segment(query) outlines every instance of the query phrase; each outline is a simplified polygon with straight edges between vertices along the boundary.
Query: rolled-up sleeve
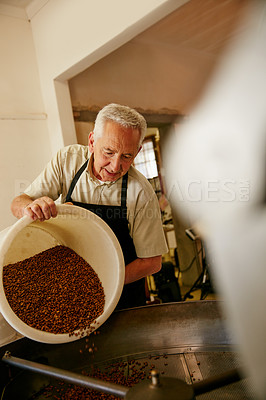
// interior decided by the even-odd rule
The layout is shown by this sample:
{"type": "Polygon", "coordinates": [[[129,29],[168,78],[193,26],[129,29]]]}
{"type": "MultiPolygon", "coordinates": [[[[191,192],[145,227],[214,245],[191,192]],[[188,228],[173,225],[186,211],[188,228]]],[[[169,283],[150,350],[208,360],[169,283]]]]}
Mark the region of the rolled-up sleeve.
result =
{"type": "Polygon", "coordinates": [[[43,196],[47,196],[55,200],[62,194],[62,164],[64,161],[61,156],[60,150],[53,159],[49,162],[45,168],[41,173],[31,184],[25,191],[24,193],[31,197],[33,199],[39,198],[43,196]]]}

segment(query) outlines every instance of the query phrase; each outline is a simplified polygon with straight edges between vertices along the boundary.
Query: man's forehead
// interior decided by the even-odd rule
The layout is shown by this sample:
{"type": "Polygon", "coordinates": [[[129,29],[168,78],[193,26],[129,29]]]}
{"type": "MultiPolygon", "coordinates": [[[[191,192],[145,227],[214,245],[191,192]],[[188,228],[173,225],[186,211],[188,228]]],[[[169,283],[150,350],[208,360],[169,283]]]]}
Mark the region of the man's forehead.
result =
{"type": "Polygon", "coordinates": [[[125,139],[132,141],[132,142],[137,141],[140,139],[140,132],[137,128],[131,127],[125,127],[116,123],[111,122],[107,122],[104,129],[103,130],[102,138],[106,139],[104,140],[119,141],[125,139]]]}

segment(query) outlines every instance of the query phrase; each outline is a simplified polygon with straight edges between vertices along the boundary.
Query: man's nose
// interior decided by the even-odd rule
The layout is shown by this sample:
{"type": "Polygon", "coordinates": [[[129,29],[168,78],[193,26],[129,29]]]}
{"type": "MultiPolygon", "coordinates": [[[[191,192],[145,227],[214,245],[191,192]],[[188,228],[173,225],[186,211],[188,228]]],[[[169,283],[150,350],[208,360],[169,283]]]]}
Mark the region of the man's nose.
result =
{"type": "Polygon", "coordinates": [[[116,172],[120,171],[121,167],[121,161],[119,156],[114,156],[112,159],[111,164],[112,172],[116,172]]]}

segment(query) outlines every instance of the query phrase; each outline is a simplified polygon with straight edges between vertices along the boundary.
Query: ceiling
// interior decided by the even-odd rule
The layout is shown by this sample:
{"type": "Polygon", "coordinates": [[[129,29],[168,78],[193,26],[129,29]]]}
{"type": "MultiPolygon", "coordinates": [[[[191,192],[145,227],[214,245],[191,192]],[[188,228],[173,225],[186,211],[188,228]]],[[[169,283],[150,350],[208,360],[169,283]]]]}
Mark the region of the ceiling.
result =
{"type": "Polygon", "coordinates": [[[158,22],[134,39],[136,41],[154,42],[159,43],[176,48],[182,47],[188,49],[200,52],[217,55],[236,32],[234,32],[235,25],[243,8],[248,2],[248,0],[191,0],[158,22]]]}
{"type": "Polygon", "coordinates": [[[69,81],[70,91],[76,119],[91,118],[89,113],[97,113],[103,105],[113,101],[123,104],[127,104],[145,114],[147,120],[149,120],[148,114],[155,115],[162,114],[163,121],[175,118],[179,115],[187,115],[201,94],[205,86],[229,41],[243,29],[243,25],[238,26],[241,15],[249,0],[191,0],[143,32],[121,47],[97,62],[69,81]]]}

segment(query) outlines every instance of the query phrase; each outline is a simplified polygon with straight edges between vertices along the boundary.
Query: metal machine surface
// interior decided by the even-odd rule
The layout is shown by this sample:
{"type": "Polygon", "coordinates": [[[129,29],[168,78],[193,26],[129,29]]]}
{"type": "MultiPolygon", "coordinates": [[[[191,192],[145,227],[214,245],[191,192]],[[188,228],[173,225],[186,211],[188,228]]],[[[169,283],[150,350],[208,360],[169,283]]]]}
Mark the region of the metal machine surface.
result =
{"type": "MultiPolygon", "coordinates": [[[[162,304],[115,312],[96,332],[88,337],[70,343],[53,345],[36,342],[24,338],[1,348],[1,360],[7,350],[14,356],[70,371],[80,373],[87,372],[93,367],[105,370],[116,362],[123,363],[125,370],[125,374],[130,373],[130,365],[133,361],[139,365],[145,366],[145,373],[149,376],[151,369],[155,369],[166,378],[177,378],[189,384],[193,384],[236,367],[241,371],[241,362],[231,336],[226,329],[225,319],[220,310],[220,302],[214,301],[187,302],[162,304]],[[92,353],[88,351],[93,347],[96,351],[92,353]]],[[[20,400],[29,399],[54,399],[55,397],[44,395],[44,388],[51,384],[51,379],[46,376],[10,367],[1,361],[0,368],[2,400],[16,400],[19,392],[20,400]]],[[[213,399],[254,399],[248,377],[240,381],[215,390],[210,393],[202,394],[196,397],[204,400],[213,399]]],[[[55,380],[52,385],[56,387],[60,384],[55,380]]]]}

